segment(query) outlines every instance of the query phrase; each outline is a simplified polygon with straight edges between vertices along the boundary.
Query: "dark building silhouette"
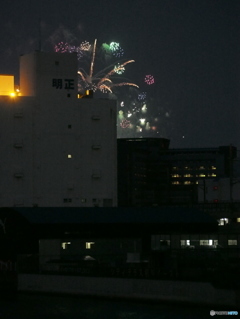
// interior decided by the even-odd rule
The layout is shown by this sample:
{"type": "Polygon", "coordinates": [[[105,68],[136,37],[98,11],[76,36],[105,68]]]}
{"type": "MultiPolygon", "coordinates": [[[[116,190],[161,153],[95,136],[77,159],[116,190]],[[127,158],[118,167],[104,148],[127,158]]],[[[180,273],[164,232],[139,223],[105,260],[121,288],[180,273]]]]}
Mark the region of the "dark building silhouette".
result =
{"type": "Polygon", "coordinates": [[[117,143],[118,161],[118,206],[120,207],[124,206],[128,207],[139,206],[154,206],[152,205],[166,202],[166,197],[168,192],[170,178],[169,171],[169,164],[160,160],[162,152],[168,150],[170,141],[168,139],[160,138],[142,138],[140,139],[118,139],[117,143]]]}
{"type": "MultiPolygon", "coordinates": [[[[170,203],[189,203],[193,204],[198,202],[198,195],[199,181],[204,181],[207,179],[214,179],[227,177],[231,177],[232,164],[233,160],[237,155],[237,148],[230,145],[231,146],[221,146],[217,148],[170,149],[161,153],[159,160],[163,163],[168,164],[170,168],[169,173],[170,173],[168,201],[170,203]]],[[[205,183],[202,183],[204,188],[205,183]]]]}
{"type": "Polygon", "coordinates": [[[169,149],[170,140],[160,138],[145,138],[143,139],[118,139],[118,203],[119,207],[124,206],[132,207],[137,206],[158,206],[168,204],[180,204],[185,203],[196,204],[198,201],[198,189],[200,180],[230,177],[232,173],[232,164],[233,160],[237,155],[237,149],[233,146],[221,146],[217,148],[169,149]]]}

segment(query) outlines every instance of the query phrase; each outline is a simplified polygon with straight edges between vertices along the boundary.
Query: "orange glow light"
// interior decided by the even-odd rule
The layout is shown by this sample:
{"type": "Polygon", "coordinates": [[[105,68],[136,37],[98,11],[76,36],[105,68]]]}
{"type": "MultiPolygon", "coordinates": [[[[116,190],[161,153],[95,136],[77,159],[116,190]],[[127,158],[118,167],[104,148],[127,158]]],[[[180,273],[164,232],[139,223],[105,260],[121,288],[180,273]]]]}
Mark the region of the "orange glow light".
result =
{"type": "Polygon", "coordinates": [[[0,75],[0,95],[9,96],[15,96],[14,83],[14,76],[12,75],[0,75]]]}

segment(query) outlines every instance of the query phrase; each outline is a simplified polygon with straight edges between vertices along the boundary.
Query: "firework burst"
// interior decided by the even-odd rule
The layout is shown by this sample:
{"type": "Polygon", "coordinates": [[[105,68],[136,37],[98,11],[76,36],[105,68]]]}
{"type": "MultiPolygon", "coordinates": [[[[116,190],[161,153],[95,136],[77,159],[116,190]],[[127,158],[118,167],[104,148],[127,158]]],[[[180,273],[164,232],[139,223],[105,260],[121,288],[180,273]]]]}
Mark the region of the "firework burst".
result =
{"type": "MultiPolygon", "coordinates": [[[[99,91],[103,93],[113,93],[113,88],[125,86],[132,86],[138,88],[137,84],[126,81],[122,82],[118,81],[124,78],[118,77],[123,74],[125,70],[125,66],[136,61],[130,60],[122,62],[120,61],[111,64],[103,69],[99,71],[94,73],[95,67],[95,63],[97,52],[97,40],[96,38],[92,46],[88,41],[84,41],[78,46],[71,45],[68,43],[60,42],[56,45],[54,47],[55,52],[63,53],[67,52],[71,53],[76,52],[79,61],[79,67],[78,71],[79,79],[79,93],[83,93],[87,89],[91,89],[94,91],[99,91]],[[82,67],[82,64],[87,64],[89,60],[90,62],[89,72],[87,72],[85,67],[82,67]]],[[[109,59],[109,53],[116,57],[119,57],[123,55],[123,50],[118,43],[114,42],[109,44],[103,43],[100,51],[104,52],[109,59]]]]}
{"type": "Polygon", "coordinates": [[[123,128],[129,128],[131,124],[132,123],[128,120],[124,119],[120,122],[120,126],[123,128]]]}
{"type": "Polygon", "coordinates": [[[146,99],[147,95],[147,93],[146,92],[142,92],[138,94],[138,100],[140,101],[144,101],[146,99]]]}
{"type": "Polygon", "coordinates": [[[113,55],[114,56],[118,58],[122,57],[124,55],[124,51],[121,47],[119,43],[115,42],[111,42],[109,46],[109,48],[111,51],[113,55]]]}
{"type": "Polygon", "coordinates": [[[83,41],[80,45],[80,47],[79,45],[80,50],[85,51],[90,51],[91,47],[91,44],[87,41],[83,41]]]}
{"type": "Polygon", "coordinates": [[[150,85],[154,84],[155,81],[153,76],[151,75],[146,75],[144,80],[146,84],[150,85]]]}
{"type": "Polygon", "coordinates": [[[54,46],[55,53],[56,52],[63,53],[68,52],[69,45],[68,43],[60,42],[54,46]]]}
{"type": "Polygon", "coordinates": [[[120,75],[124,73],[125,69],[123,65],[122,67],[122,65],[118,63],[114,68],[115,73],[120,74],[120,75]]]}
{"type": "MultiPolygon", "coordinates": [[[[85,69],[80,67],[78,72],[79,78],[79,89],[81,93],[87,88],[91,88],[95,87],[95,90],[99,90],[103,93],[112,93],[112,89],[117,87],[126,86],[132,86],[138,88],[137,84],[125,81],[116,83],[116,79],[116,75],[121,75],[125,70],[125,66],[136,61],[130,60],[123,62],[114,63],[103,69],[95,73],[94,72],[96,55],[97,51],[97,42],[96,38],[92,47],[90,63],[90,68],[89,72],[86,72],[85,69]]],[[[116,50],[120,47],[117,44],[115,47],[115,49],[113,49],[113,43],[109,46],[112,50],[116,50]]],[[[104,44],[106,51],[108,45],[104,44]]]]}

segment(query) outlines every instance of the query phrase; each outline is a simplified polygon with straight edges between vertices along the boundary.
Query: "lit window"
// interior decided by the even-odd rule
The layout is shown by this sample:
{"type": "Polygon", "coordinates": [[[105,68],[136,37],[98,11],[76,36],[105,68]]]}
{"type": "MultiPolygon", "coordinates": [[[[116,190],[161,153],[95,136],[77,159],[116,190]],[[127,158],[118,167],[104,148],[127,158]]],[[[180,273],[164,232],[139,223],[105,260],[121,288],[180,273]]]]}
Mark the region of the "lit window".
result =
{"type": "Polygon", "coordinates": [[[200,166],[199,169],[205,169],[205,167],[204,166],[200,166]]]}
{"type": "Polygon", "coordinates": [[[177,178],[177,177],[181,177],[181,175],[177,174],[173,174],[172,177],[177,178]]]}
{"type": "Polygon", "coordinates": [[[184,177],[194,177],[190,174],[185,174],[184,177]]]}
{"type": "Polygon", "coordinates": [[[240,222],[240,218],[237,218],[237,222],[240,222]]]}
{"type": "Polygon", "coordinates": [[[181,247],[185,248],[189,248],[193,249],[196,247],[192,245],[191,244],[190,240],[181,240],[181,247]]]}
{"type": "Polygon", "coordinates": [[[204,240],[200,240],[199,242],[200,246],[212,246],[213,248],[217,248],[216,247],[218,244],[218,240],[208,239],[210,240],[205,239],[204,240]]]}
{"type": "Polygon", "coordinates": [[[91,249],[93,244],[95,244],[95,242],[86,242],[86,249],[91,249]]]}
{"type": "Polygon", "coordinates": [[[210,174],[208,174],[208,177],[214,177],[218,176],[214,173],[210,174]]]}
{"type": "Polygon", "coordinates": [[[237,240],[230,240],[229,238],[228,243],[229,246],[236,245],[237,245],[237,240]]]}
{"type": "Polygon", "coordinates": [[[185,240],[181,240],[181,246],[185,246],[185,240]]]}
{"type": "Polygon", "coordinates": [[[68,157],[69,159],[73,157],[72,156],[71,154],[68,154],[68,157]]]}
{"type": "Polygon", "coordinates": [[[206,177],[206,175],[204,174],[200,174],[199,177],[206,177]]]}
{"type": "Polygon", "coordinates": [[[70,242],[62,242],[61,247],[62,245],[62,249],[64,249],[64,250],[68,248],[66,247],[72,243],[70,242]]]}
{"type": "Polygon", "coordinates": [[[200,240],[200,245],[203,246],[208,246],[209,243],[207,239],[205,240],[200,240]]]}
{"type": "Polygon", "coordinates": [[[179,181],[173,181],[172,184],[177,185],[181,184],[180,183],[179,181]]]}
{"type": "Polygon", "coordinates": [[[187,185],[191,184],[191,181],[184,181],[184,184],[187,185]]]}
{"type": "Polygon", "coordinates": [[[211,166],[212,171],[213,170],[216,170],[216,167],[215,166],[211,166]]]}
{"type": "Polygon", "coordinates": [[[223,226],[229,223],[229,219],[227,218],[220,218],[222,219],[218,220],[218,224],[219,226],[223,226]]]}

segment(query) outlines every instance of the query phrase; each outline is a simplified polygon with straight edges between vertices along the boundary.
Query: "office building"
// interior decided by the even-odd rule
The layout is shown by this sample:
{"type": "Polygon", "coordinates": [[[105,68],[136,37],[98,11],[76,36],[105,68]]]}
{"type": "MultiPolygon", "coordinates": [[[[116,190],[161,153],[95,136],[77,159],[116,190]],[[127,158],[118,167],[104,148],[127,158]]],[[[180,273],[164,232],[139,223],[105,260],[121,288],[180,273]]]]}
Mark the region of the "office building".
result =
{"type": "Polygon", "coordinates": [[[167,204],[194,204],[198,203],[198,191],[202,186],[202,181],[219,178],[230,178],[233,168],[232,163],[236,157],[237,151],[235,146],[224,146],[216,148],[180,149],[169,149],[170,140],[159,138],[154,139],[150,138],[144,139],[118,139],[118,186],[119,206],[159,206],[167,204]]]}
{"type": "Polygon", "coordinates": [[[13,77],[0,76],[0,115],[1,119],[0,136],[0,148],[1,152],[0,167],[1,174],[0,191],[0,206],[8,207],[17,206],[31,207],[35,206],[46,207],[72,207],[117,206],[117,172],[116,149],[116,108],[115,101],[104,99],[93,99],[91,94],[83,97],[78,95],[77,58],[75,54],[70,54],[35,52],[20,57],[20,92],[13,89],[13,77]]]}
{"type": "Polygon", "coordinates": [[[164,163],[160,160],[161,152],[168,149],[170,140],[162,138],[142,138],[140,139],[118,139],[117,143],[118,153],[118,205],[124,207],[144,206],[146,207],[161,203],[166,203],[169,185],[169,163],[164,163]]]}

